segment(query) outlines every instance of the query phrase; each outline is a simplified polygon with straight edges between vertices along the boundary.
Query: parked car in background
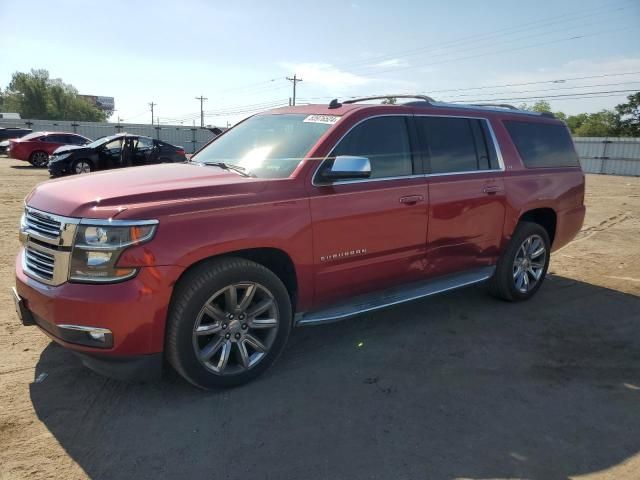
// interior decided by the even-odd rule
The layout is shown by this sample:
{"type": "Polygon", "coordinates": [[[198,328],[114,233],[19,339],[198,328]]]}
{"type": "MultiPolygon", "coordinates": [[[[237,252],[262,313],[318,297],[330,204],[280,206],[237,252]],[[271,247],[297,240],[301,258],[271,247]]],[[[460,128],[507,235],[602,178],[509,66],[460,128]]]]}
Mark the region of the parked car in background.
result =
{"type": "Polygon", "coordinates": [[[0,141],[3,141],[22,137],[27,134],[32,133],[32,129],[27,128],[15,127],[10,127],[6,128],[0,128],[0,141]]]}
{"type": "Polygon", "coordinates": [[[11,140],[7,152],[11,158],[27,161],[36,167],[46,167],[48,163],[50,155],[58,148],[65,145],[81,146],[90,143],[90,139],[74,133],[56,132],[34,132],[17,139],[11,140]]]}
{"type": "Polygon", "coordinates": [[[11,139],[16,139],[28,134],[32,132],[32,129],[16,127],[11,127],[7,128],[0,128],[0,154],[6,154],[11,139]]]}
{"type": "MultiPolygon", "coordinates": [[[[293,326],[321,324],[485,281],[495,296],[514,302],[532,298],[544,282],[551,254],[571,241],[583,225],[585,180],[567,125],[550,114],[521,111],[514,107],[448,104],[417,96],[418,101],[392,105],[371,105],[364,99],[282,108],[250,117],[210,142],[188,162],[134,172],[117,171],[41,183],[27,196],[20,229],[21,248],[16,263],[15,305],[24,325],[37,325],[63,347],[76,351],[90,368],[122,379],[159,375],[165,360],[188,381],[202,388],[235,386],[257,377],[279,357],[293,326]]],[[[387,338],[376,339],[401,354],[403,346],[387,338]]],[[[505,307],[504,315],[517,315],[528,307],[505,307]]],[[[396,328],[408,328],[399,311],[396,328]]]]}
{"type": "Polygon", "coordinates": [[[67,146],[58,148],[49,158],[48,168],[51,176],[58,176],[70,173],[75,174],[87,173],[98,170],[163,163],[173,163],[186,161],[185,151],[182,147],[169,144],[165,142],[147,137],[122,133],[111,136],[104,137],[82,146],[67,146]]]}

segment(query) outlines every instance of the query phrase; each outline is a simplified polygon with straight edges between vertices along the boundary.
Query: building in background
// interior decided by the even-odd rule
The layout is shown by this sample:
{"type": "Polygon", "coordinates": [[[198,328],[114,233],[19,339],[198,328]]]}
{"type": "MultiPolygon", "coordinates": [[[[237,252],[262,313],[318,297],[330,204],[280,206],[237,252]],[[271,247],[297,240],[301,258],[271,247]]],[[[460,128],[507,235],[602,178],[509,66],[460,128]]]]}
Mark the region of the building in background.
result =
{"type": "Polygon", "coordinates": [[[78,95],[87,101],[92,105],[107,113],[110,117],[115,109],[115,102],[114,97],[105,96],[85,95],[78,95]]]}

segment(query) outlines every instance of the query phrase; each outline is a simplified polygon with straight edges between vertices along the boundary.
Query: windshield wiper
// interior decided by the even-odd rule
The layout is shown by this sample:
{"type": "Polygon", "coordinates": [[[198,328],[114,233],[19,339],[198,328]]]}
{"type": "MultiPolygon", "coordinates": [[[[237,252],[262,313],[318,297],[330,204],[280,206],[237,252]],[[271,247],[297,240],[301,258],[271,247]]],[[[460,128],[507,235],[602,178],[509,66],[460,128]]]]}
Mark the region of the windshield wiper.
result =
{"type": "Polygon", "coordinates": [[[226,170],[233,171],[238,174],[245,177],[256,177],[249,172],[243,167],[236,165],[232,164],[228,164],[224,162],[203,162],[202,165],[212,166],[216,166],[222,169],[226,170]]]}

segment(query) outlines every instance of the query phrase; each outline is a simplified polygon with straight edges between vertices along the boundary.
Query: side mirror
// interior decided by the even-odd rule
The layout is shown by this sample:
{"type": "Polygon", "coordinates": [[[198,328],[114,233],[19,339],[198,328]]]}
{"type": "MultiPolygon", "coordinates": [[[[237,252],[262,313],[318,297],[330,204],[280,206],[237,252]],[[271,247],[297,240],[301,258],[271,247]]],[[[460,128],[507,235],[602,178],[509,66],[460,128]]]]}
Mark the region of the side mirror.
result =
{"type": "Polygon", "coordinates": [[[370,161],[367,157],[342,155],[336,157],[331,168],[324,172],[324,176],[326,179],[331,181],[347,179],[362,179],[369,178],[371,174],[371,166],[370,161]]]}

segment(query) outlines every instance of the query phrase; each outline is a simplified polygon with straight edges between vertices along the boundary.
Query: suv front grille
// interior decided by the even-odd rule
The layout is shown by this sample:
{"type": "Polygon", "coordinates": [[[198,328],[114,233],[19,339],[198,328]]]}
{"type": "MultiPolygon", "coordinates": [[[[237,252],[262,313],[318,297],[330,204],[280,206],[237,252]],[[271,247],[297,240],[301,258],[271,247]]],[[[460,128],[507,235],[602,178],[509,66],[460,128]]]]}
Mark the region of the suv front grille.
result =
{"type": "Polygon", "coordinates": [[[54,276],[55,266],[55,255],[50,254],[43,251],[35,250],[31,245],[27,245],[24,252],[25,258],[25,266],[30,272],[45,280],[52,281],[54,276]]]}
{"type": "Polygon", "coordinates": [[[28,229],[51,239],[58,239],[60,236],[62,223],[51,216],[29,209],[25,209],[25,219],[28,229]]]}
{"type": "Polygon", "coordinates": [[[21,242],[24,248],[22,256],[22,268],[27,275],[43,283],[54,286],[60,285],[68,280],[69,262],[75,234],[80,218],[65,217],[41,211],[28,206],[25,209],[20,235],[21,242]]]}

